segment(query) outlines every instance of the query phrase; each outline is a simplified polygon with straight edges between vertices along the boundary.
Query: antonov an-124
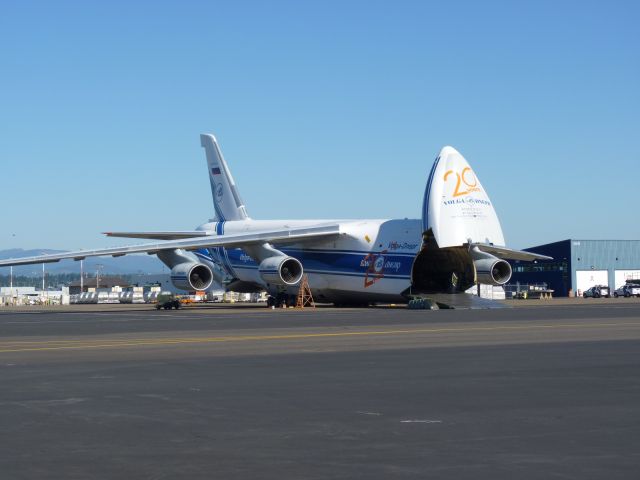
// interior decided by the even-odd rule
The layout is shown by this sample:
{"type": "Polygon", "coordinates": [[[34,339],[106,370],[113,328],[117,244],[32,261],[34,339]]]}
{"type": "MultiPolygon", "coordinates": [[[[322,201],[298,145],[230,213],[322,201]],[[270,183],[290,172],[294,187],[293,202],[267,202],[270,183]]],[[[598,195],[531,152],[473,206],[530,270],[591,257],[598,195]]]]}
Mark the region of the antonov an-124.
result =
{"type": "Polygon", "coordinates": [[[423,201],[421,219],[342,220],[255,220],[250,218],[215,137],[201,134],[201,143],[206,153],[215,217],[191,231],[107,232],[107,236],[149,239],[155,242],[128,246],[45,255],[0,261],[0,266],[47,263],[67,259],[79,260],[94,256],[120,256],[137,253],[155,254],[171,271],[171,280],[178,289],[189,291],[208,290],[215,281],[229,290],[239,292],[268,292],[271,304],[277,301],[289,301],[297,293],[303,274],[308,275],[308,282],[316,302],[340,305],[359,305],[381,303],[406,303],[413,297],[421,295],[452,306],[467,303],[470,295],[463,293],[476,284],[503,285],[509,281],[512,271],[507,259],[530,261],[550,258],[535,254],[506,248],[501,226],[491,201],[475,173],[463,156],[451,146],[444,147],[435,160],[429,174],[423,201]]]}

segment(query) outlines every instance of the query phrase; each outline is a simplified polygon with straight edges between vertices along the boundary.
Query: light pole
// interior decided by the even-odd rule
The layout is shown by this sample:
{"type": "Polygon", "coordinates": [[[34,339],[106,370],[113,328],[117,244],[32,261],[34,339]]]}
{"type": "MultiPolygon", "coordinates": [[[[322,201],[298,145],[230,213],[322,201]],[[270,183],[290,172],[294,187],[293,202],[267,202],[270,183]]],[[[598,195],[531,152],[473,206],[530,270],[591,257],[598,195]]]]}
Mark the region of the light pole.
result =
{"type": "Polygon", "coordinates": [[[13,305],[14,300],[13,293],[13,266],[11,266],[10,269],[10,290],[11,304],[13,305]]]}
{"type": "Polygon", "coordinates": [[[81,292],[79,293],[83,293],[83,279],[84,275],[83,268],[83,261],[81,258],[80,263],[80,274],[81,272],[80,284],[81,292]]]}
{"type": "MultiPolygon", "coordinates": [[[[45,288],[45,265],[43,262],[42,267],[42,293],[45,299],[47,298],[47,296],[45,288]]],[[[46,299],[45,302],[46,304],[46,299]]]]}
{"type": "Polygon", "coordinates": [[[100,269],[104,266],[101,264],[97,264],[96,277],[96,292],[98,291],[99,287],[99,277],[100,269]]]}

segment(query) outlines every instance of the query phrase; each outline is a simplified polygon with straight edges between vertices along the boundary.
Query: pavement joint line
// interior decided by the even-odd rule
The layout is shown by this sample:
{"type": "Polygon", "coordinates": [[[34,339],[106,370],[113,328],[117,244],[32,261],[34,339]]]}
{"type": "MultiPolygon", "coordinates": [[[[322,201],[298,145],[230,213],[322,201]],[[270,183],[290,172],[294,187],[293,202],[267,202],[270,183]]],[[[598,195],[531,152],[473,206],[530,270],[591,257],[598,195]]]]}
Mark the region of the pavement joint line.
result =
{"type": "Polygon", "coordinates": [[[491,331],[518,331],[549,329],[576,328],[599,328],[629,326],[640,327],[640,322],[623,322],[621,323],[574,324],[502,326],[488,327],[415,329],[347,332],[340,332],[270,335],[248,335],[236,336],[202,337],[131,339],[96,340],[90,341],[83,340],[37,341],[21,343],[13,342],[0,342],[0,353],[8,353],[57,350],[81,350],[85,349],[155,345],[160,346],[164,345],[195,344],[277,340],[290,340],[316,338],[399,335],[426,333],[455,333],[491,331]],[[24,348],[19,348],[21,344],[24,348]]]}

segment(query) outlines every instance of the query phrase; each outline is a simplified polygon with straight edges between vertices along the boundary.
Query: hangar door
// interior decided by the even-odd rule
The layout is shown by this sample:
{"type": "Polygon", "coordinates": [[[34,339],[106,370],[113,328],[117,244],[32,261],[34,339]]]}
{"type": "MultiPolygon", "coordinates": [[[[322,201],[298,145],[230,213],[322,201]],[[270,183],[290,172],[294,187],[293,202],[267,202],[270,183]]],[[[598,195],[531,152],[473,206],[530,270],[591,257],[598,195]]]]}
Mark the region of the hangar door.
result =
{"type": "Polygon", "coordinates": [[[586,290],[595,285],[608,285],[608,270],[588,270],[584,271],[576,270],[576,291],[584,292],[586,290]]]}
{"type": "Polygon", "coordinates": [[[615,270],[615,287],[616,289],[620,287],[625,284],[627,280],[637,280],[640,284],[640,270],[615,270]]]}

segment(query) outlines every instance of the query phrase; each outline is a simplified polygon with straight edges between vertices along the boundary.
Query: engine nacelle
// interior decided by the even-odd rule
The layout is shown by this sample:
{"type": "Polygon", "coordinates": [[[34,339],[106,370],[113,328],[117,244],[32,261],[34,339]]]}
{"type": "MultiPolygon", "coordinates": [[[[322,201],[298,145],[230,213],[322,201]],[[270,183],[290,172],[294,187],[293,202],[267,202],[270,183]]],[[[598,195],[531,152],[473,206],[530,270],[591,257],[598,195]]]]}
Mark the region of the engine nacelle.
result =
{"type": "Polygon", "coordinates": [[[303,271],[303,267],[299,260],[292,257],[282,255],[278,255],[267,258],[260,263],[258,271],[263,280],[267,283],[286,286],[295,285],[302,279],[303,271]]]}
{"type": "Polygon", "coordinates": [[[498,286],[503,285],[509,281],[512,274],[512,270],[510,264],[506,261],[493,256],[488,256],[492,258],[485,258],[473,261],[476,271],[476,278],[478,283],[498,286]]]}
{"type": "Polygon", "coordinates": [[[213,281],[213,273],[207,265],[195,262],[186,262],[176,265],[171,271],[171,280],[175,287],[182,290],[191,291],[200,291],[207,290],[211,285],[213,281]]]}

